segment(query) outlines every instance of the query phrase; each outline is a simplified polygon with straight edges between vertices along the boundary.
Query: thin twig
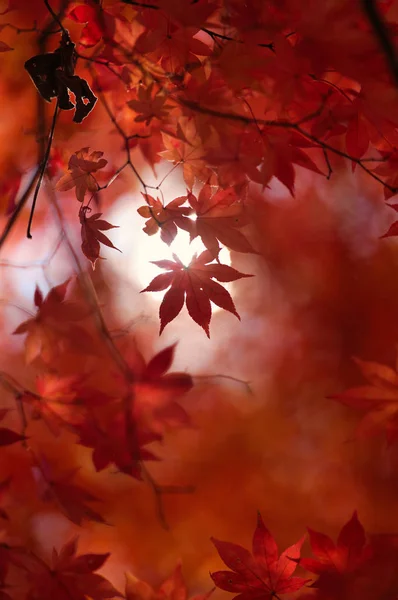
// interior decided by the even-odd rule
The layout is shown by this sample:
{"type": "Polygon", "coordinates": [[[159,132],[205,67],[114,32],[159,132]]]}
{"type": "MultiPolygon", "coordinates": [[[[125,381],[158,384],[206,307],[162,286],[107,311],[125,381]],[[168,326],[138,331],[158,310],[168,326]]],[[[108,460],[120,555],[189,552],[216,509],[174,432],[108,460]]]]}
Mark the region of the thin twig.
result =
{"type": "Polygon", "coordinates": [[[232,376],[221,374],[215,374],[213,375],[197,375],[193,376],[193,380],[206,380],[223,379],[238,383],[245,387],[248,393],[251,395],[253,394],[249,381],[246,381],[232,376]]]}
{"type": "Polygon", "coordinates": [[[48,10],[51,15],[56,23],[58,24],[60,28],[63,32],[64,33],[68,35],[68,32],[63,25],[60,19],[59,15],[56,14],[50,5],[48,1],[49,0],[44,0],[44,3],[48,10]]]}
{"type": "Polygon", "coordinates": [[[53,140],[57,117],[58,111],[58,99],[57,101],[54,112],[51,126],[48,139],[47,147],[40,169],[39,178],[35,190],[33,198],[31,210],[28,223],[27,232],[27,238],[32,239],[31,228],[37,199],[47,164],[49,157],[53,140]]]}
{"type": "Polygon", "coordinates": [[[8,220],[0,237],[0,250],[6,241],[14,226],[18,219],[20,213],[24,207],[31,193],[37,179],[40,173],[40,165],[34,173],[25,191],[21,197],[14,211],[8,220]]]}

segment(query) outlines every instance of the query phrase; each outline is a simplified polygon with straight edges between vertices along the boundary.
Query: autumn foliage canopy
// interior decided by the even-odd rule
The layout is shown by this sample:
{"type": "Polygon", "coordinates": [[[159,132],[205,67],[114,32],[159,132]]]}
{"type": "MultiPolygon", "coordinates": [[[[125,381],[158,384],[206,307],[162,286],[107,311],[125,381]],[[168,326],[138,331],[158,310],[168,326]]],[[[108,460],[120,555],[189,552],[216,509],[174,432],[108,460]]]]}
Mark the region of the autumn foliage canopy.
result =
{"type": "Polygon", "coordinates": [[[228,600],[395,600],[398,596],[398,371],[397,362],[398,212],[398,2],[392,0],[59,0],[0,0],[1,125],[0,166],[0,600],[228,600]]]}

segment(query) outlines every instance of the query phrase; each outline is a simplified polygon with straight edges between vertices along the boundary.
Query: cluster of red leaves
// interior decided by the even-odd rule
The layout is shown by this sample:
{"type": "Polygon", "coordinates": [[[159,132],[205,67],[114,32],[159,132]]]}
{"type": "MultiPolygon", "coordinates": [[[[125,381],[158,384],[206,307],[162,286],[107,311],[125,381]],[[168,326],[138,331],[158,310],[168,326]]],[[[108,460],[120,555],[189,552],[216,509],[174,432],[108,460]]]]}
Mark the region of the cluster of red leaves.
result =
{"type": "Polygon", "coordinates": [[[232,571],[218,571],[210,574],[217,587],[236,594],[235,598],[242,600],[267,600],[297,591],[307,585],[314,593],[299,597],[317,600],[374,600],[384,598],[394,598],[398,592],[398,581],[395,575],[398,564],[398,549],[396,535],[370,535],[367,541],[364,529],[355,512],[353,516],[342,528],[335,544],[329,536],[308,528],[309,539],[313,558],[300,558],[301,547],[304,541],[304,537],[279,555],[277,546],[273,537],[265,526],[260,515],[254,532],[252,553],[239,545],[212,539],[221,558],[232,571]],[[316,580],[293,575],[298,565],[305,570],[318,576],[316,580]]]}
{"type": "MultiPolygon", "coordinates": [[[[181,229],[189,232],[191,240],[198,237],[216,260],[222,244],[234,252],[256,252],[242,230],[249,222],[244,209],[244,199],[253,186],[269,187],[275,177],[294,195],[297,167],[330,178],[337,157],[350,160],[353,169],[359,164],[371,175],[383,183],[387,199],[396,193],[397,95],[388,66],[372,27],[360,5],[344,0],[338,8],[333,3],[322,9],[314,7],[310,21],[301,18],[295,0],[287,0],[282,8],[274,1],[265,7],[259,0],[252,0],[247,6],[234,0],[201,0],[182,10],[174,0],[155,0],[151,3],[115,2],[102,6],[92,0],[74,3],[68,10],[67,17],[83,25],[79,42],[93,53],[89,55],[93,82],[117,118],[129,162],[132,149],[140,149],[151,168],[163,158],[181,167],[188,190],[186,197],[179,197],[166,204],[144,192],[146,204],[137,210],[146,220],[144,231],[150,236],[160,230],[162,240],[170,246],[181,229]],[[327,42],[318,32],[328,30],[327,42]],[[198,195],[193,192],[196,184],[202,185],[198,195]],[[356,60],[360,48],[361,66],[356,60]]],[[[161,329],[179,313],[186,297],[189,314],[208,332],[210,305],[217,294],[208,295],[206,286],[192,292],[192,276],[168,277],[170,289],[161,306],[161,329]]],[[[75,187],[78,200],[83,203],[87,190],[94,193],[101,189],[93,173],[104,166],[101,152],[90,156],[73,155],[69,167],[70,173],[62,178],[56,187],[61,191],[75,187]]],[[[83,251],[93,265],[99,256],[100,242],[113,247],[97,225],[97,214],[87,219],[83,212],[82,229],[83,251]]],[[[236,314],[232,301],[220,292],[222,307],[236,314]]],[[[384,16],[388,14],[389,2],[377,7],[384,16]]],[[[397,29],[391,26],[387,31],[394,42],[397,29]]],[[[395,235],[394,226],[386,235],[395,235]]]]}
{"type": "MultiPolygon", "coordinates": [[[[50,565],[35,554],[28,554],[21,548],[4,547],[0,550],[1,572],[3,583],[9,566],[18,567],[25,576],[27,581],[27,591],[26,600],[84,600],[91,598],[98,600],[121,598],[128,600],[188,600],[188,591],[182,574],[181,563],[177,564],[175,570],[156,588],[127,572],[124,593],[119,592],[106,578],[96,572],[104,566],[110,554],[85,554],[77,555],[77,549],[78,537],[67,542],[58,552],[54,547],[50,565]]],[[[214,590],[193,596],[189,600],[207,600],[214,590]]],[[[0,587],[0,600],[12,600],[12,596],[8,594],[6,586],[3,591],[0,587]]]]}
{"type": "MultiPolygon", "coordinates": [[[[162,157],[182,165],[189,190],[196,181],[205,182],[211,173],[220,187],[256,182],[266,186],[276,176],[293,194],[295,179],[294,164],[322,175],[325,171],[311,157],[317,155],[322,161],[324,151],[346,152],[356,165],[372,148],[382,162],[387,138],[396,143],[397,110],[384,110],[376,100],[382,95],[389,107],[393,105],[393,85],[382,54],[375,42],[373,32],[358,4],[346,2],[338,9],[332,4],[323,10],[314,10],[310,25],[302,20],[293,0],[286,2],[282,10],[273,2],[265,8],[256,0],[252,0],[248,6],[229,0],[202,1],[191,4],[188,10],[180,10],[172,0],[161,0],[146,4],[124,1],[103,9],[91,1],[74,7],[68,16],[81,23],[87,23],[81,34],[81,43],[87,46],[96,45],[96,57],[113,70],[114,86],[106,88],[114,98],[125,95],[127,109],[135,114],[129,135],[149,133],[158,150],[152,158],[152,165],[162,157]],[[359,46],[366,59],[366,69],[353,61],[359,46]],[[126,34],[131,36],[132,49],[125,53],[123,44],[126,34]],[[327,43],[320,32],[332,22],[327,43]],[[341,31],[346,33],[345,45],[341,44],[341,31]]],[[[388,180],[393,168],[386,162],[383,176],[388,180]]],[[[104,78],[103,70],[98,66],[98,78],[104,78]]],[[[147,145],[145,140],[137,140],[138,147],[147,145]]],[[[387,12],[389,6],[386,2],[379,9],[387,12]]],[[[389,33],[393,37],[396,32],[392,27],[389,33]]]]}
{"type": "Polygon", "coordinates": [[[65,544],[59,552],[54,548],[50,566],[39,557],[26,555],[22,551],[17,558],[10,558],[14,563],[18,562],[27,572],[28,587],[27,600],[52,600],[56,598],[60,600],[84,600],[89,597],[101,600],[119,597],[123,597],[106,578],[94,572],[101,568],[109,557],[109,553],[105,554],[84,554],[76,557],[77,547],[77,537],[65,544]]]}
{"type": "MultiPolygon", "coordinates": [[[[162,441],[166,429],[190,426],[189,416],[177,401],[193,387],[192,377],[184,373],[169,373],[174,357],[175,345],[165,348],[147,363],[137,351],[125,359],[131,374],[131,380],[126,387],[125,379],[118,380],[112,395],[105,394],[88,383],[88,374],[65,375],[54,373],[48,365],[54,365],[60,351],[64,361],[69,353],[75,354],[77,347],[87,355],[83,342],[95,349],[96,342],[87,329],[74,325],[74,321],[90,315],[88,311],[83,312],[79,304],[65,299],[69,280],[52,289],[45,298],[37,287],[34,297],[37,315],[23,323],[15,330],[16,334],[28,333],[25,343],[27,361],[45,365],[45,372],[36,378],[36,392],[24,390],[19,399],[26,408],[25,418],[42,421],[56,437],[64,430],[74,433],[78,439],[78,443],[91,449],[94,467],[99,471],[114,463],[120,471],[141,479],[142,461],[158,459],[151,449],[146,448],[149,443],[162,441]]],[[[86,502],[97,499],[83,490],[79,491],[72,481],[74,473],[55,478],[47,473],[44,479],[51,492],[64,511],[75,521],[81,521],[86,502]]],[[[0,445],[6,445],[25,440],[26,423],[23,434],[7,428],[0,428],[0,445]]],[[[97,521],[101,519],[96,512],[87,510],[86,517],[97,521]]],[[[42,476],[46,469],[40,460],[40,471],[42,476]]],[[[8,414],[5,409],[2,419],[8,414]]]]}
{"type": "Polygon", "coordinates": [[[84,206],[85,197],[87,192],[91,192],[92,195],[96,193],[100,187],[95,175],[101,169],[107,165],[107,161],[103,157],[103,152],[99,151],[94,151],[90,153],[90,149],[87,147],[76,152],[70,157],[68,165],[68,173],[62,176],[57,182],[55,189],[59,191],[68,191],[75,188],[76,198],[82,205],[79,210],[79,218],[81,226],[82,252],[91,262],[94,270],[96,262],[100,256],[100,243],[114,249],[118,250],[109,239],[102,231],[111,229],[117,227],[100,218],[103,213],[96,213],[87,218],[87,213],[91,211],[90,203],[93,196],[91,196],[87,204],[84,206]]]}
{"type": "Polygon", "coordinates": [[[241,273],[229,266],[220,264],[218,258],[221,249],[220,242],[235,251],[256,253],[240,230],[248,222],[245,216],[244,206],[239,199],[235,187],[213,192],[211,185],[207,183],[202,188],[197,198],[189,189],[186,196],[178,197],[164,207],[160,200],[147,194],[143,194],[148,205],[138,208],[138,213],[148,219],[143,230],[149,235],[154,235],[160,228],[162,240],[169,245],[174,241],[179,228],[189,232],[191,241],[200,236],[206,249],[199,257],[195,255],[188,266],[184,265],[177,256],[173,254],[174,261],[154,261],[156,265],[169,271],[155,278],[144,291],[159,292],[171,287],[165,295],[160,307],[160,335],[168,323],[180,313],[185,301],[190,317],[202,327],[209,338],[209,326],[212,312],[211,302],[239,317],[229,292],[216,281],[227,282],[250,276],[241,273]],[[188,218],[191,213],[195,213],[196,219],[188,218]],[[213,260],[217,260],[217,264],[210,264],[213,260]]]}
{"type": "Polygon", "coordinates": [[[191,241],[197,237],[200,237],[205,247],[216,259],[221,249],[220,243],[233,251],[248,253],[256,253],[250,243],[242,233],[240,229],[249,223],[243,202],[239,199],[236,188],[219,189],[215,193],[210,184],[206,184],[201,189],[197,198],[189,189],[186,196],[181,196],[164,206],[158,198],[156,200],[148,194],[142,194],[148,204],[137,209],[139,214],[148,219],[143,230],[149,235],[154,235],[160,228],[162,240],[169,245],[174,241],[179,228],[189,232],[191,241]],[[195,219],[188,218],[193,212],[195,215],[195,219]],[[182,206],[187,202],[189,206],[182,206]]]}

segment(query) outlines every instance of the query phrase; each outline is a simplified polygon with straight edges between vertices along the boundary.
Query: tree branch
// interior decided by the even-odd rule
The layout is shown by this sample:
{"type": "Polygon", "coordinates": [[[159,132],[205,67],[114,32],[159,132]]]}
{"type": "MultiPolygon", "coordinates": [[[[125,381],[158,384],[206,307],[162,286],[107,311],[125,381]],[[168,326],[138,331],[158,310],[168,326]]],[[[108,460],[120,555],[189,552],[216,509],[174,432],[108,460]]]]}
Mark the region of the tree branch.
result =
{"type": "Polygon", "coordinates": [[[388,26],[378,8],[375,0],[362,0],[363,9],[372,28],[379,42],[384,54],[391,73],[397,85],[398,85],[398,58],[388,30],[388,26]]]}

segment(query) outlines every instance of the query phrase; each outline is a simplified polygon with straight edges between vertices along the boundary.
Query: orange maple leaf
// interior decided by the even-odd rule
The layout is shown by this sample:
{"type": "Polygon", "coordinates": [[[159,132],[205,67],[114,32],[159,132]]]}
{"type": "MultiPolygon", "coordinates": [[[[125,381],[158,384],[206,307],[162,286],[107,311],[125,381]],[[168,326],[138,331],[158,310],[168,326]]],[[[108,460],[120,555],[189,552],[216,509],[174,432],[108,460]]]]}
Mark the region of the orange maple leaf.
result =
{"type": "Polygon", "coordinates": [[[84,407],[79,390],[79,385],[82,381],[82,376],[72,376],[60,377],[52,373],[47,373],[36,378],[36,384],[37,394],[27,391],[22,395],[21,400],[32,409],[32,419],[42,419],[52,433],[57,436],[59,435],[62,427],[69,427],[82,422],[85,416],[83,411],[84,407]]]}
{"type": "Polygon", "coordinates": [[[229,266],[220,264],[207,264],[214,260],[214,256],[207,250],[198,256],[194,255],[188,267],[184,266],[177,256],[173,254],[174,261],[166,260],[152,262],[159,267],[167,270],[168,272],[155,277],[149,285],[141,292],[160,291],[170,288],[166,293],[160,306],[159,314],[161,322],[160,335],[168,323],[178,316],[185,302],[189,313],[192,319],[201,326],[210,338],[209,327],[212,312],[210,300],[218,306],[230,312],[240,319],[232,299],[228,291],[215,281],[228,282],[251,276],[240,272],[229,266]]]}
{"type": "MultiPolygon", "coordinates": [[[[125,596],[126,600],[187,600],[188,596],[188,591],[183,577],[181,564],[179,563],[171,575],[156,589],[146,582],[141,580],[129,573],[126,574],[126,579],[125,596]]],[[[191,600],[207,600],[214,590],[210,590],[209,592],[192,597],[191,600]]]]}
{"type": "Polygon", "coordinates": [[[93,193],[97,191],[99,187],[98,183],[92,173],[94,173],[106,166],[107,160],[102,158],[104,152],[96,151],[90,152],[90,147],[85,147],[80,150],[75,152],[69,159],[68,167],[69,173],[62,176],[56,185],[56,190],[61,191],[67,191],[75,187],[76,197],[79,202],[83,202],[86,192],[89,191],[93,193]]]}

